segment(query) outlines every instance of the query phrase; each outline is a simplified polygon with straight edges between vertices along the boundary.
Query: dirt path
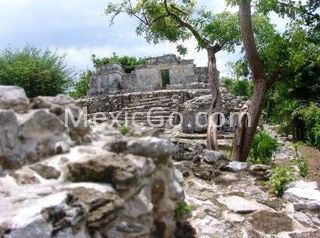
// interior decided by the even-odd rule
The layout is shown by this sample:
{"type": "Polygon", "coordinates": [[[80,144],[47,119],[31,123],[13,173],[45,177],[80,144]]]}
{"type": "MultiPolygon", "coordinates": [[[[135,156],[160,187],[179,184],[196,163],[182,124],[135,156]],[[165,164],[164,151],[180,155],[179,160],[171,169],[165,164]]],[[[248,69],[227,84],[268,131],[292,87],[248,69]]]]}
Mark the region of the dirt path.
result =
{"type": "Polygon", "coordinates": [[[316,181],[319,183],[320,183],[320,150],[317,149],[313,147],[305,145],[301,145],[298,149],[301,154],[307,159],[309,166],[309,170],[307,178],[311,180],[316,181]]]}

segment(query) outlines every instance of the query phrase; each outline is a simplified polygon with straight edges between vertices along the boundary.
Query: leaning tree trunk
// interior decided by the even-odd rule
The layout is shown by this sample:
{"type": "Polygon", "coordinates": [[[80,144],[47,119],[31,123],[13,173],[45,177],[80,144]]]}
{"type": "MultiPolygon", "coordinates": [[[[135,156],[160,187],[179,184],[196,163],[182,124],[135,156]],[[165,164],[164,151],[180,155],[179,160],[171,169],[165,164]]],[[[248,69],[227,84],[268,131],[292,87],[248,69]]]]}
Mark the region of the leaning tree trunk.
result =
{"type": "Polygon", "coordinates": [[[263,105],[268,89],[267,77],[265,72],[257,50],[252,27],[250,0],[240,0],[239,7],[240,28],[245,51],[248,62],[253,75],[254,91],[251,101],[246,104],[241,113],[239,119],[236,129],[233,144],[232,159],[238,161],[246,161],[249,154],[250,148],[258,125],[262,110],[263,105]]]}
{"type": "Polygon", "coordinates": [[[209,83],[212,95],[212,102],[209,113],[208,118],[207,141],[207,149],[212,150],[217,150],[218,148],[217,133],[217,126],[219,122],[219,117],[213,115],[215,114],[213,113],[220,112],[221,108],[221,97],[219,85],[219,71],[217,70],[216,59],[215,55],[219,50],[219,46],[215,46],[213,47],[207,47],[208,61],[209,79],[209,83]]]}

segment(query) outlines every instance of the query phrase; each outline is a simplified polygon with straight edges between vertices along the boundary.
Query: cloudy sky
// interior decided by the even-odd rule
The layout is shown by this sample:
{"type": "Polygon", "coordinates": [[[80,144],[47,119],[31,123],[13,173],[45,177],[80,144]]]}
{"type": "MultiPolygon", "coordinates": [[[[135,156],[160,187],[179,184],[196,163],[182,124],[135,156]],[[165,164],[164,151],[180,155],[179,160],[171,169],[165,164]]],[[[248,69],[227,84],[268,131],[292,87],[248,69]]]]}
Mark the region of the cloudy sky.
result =
{"type": "MultiPolygon", "coordinates": [[[[176,53],[175,45],[167,43],[154,46],[146,43],[142,37],[137,37],[135,31],[136,21],[125,16],[118,18],[115,25],[109,27],[109,19],[103,14],[106,6],[109,0],[0,0],[0,50],[7,47],[20,48],[28,44],[40,48],[48,48],[57,50],[60,54],[66,54],[68,64],[73,67],[77,71],[85,70],[92,67],[90,58],[93,53],[99,56],[111,56],[114,51],[119,55],[144,56],[157,56],[169,53],[176,53]]],[[[206,65],[206,56],[205,52],[197,52],[194,48],[196,43],[192,40],[185,44],[190,48],[188,55],[184,58],[193,58],[197,64],[202,66],[206,65]]],[[[236,59],[238,55],[229,55],[222,51],[218,56],[219,67],[224,75],[228,72],[225,65],[229,61],[236,59]]],[[[200,4],[204,4],[215,12],[220,12],[226,8],[222,0],[199,0],[200,4]]]]}

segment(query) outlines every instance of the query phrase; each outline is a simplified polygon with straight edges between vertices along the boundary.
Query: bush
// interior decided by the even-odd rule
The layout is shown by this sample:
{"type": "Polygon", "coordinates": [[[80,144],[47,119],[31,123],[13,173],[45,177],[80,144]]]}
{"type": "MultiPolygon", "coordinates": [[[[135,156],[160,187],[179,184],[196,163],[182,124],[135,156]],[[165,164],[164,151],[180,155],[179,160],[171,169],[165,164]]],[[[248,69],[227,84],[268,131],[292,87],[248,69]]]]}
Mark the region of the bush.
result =
{"type": "Polygon", "coordinates": [[[191,212],[191,207],[184,201],[183,201],[179,203],[178,204],[175,210],[175,217],[176,221],[180,221],[186,219],[191,212]]]}
{"type": "Polygon", "coordinates": [[[244,96],[248,97],[252,96],[253,92],[253,85],[251,81],[245,80],[236,80],[238,81],[234,81],[231,92],[235,95],[238,96],[244,96]]]}
{"type": "Polygon", "coordinates": [[[298,118],[303,122],[305,129],[304,127],[305,133],[304,138],[307,143],[311,145],[313,145],[319,148],[320,148],[320,107],[315,104],[311,104],[310,106],[300,108],[297,113],[298,118]]]}
{"type": "Polygon", "coordinates": [[[273,153],[277,150],[278,146],[279,146],[277,140],[271,137],[265,132],[260,132],[255,135],[251,148],[249,162],[255,164],[270,164],[273,153]]]}
{"type": "Polygon", "coordinates": [[[302,157],[297,158],[297,163],[299,170],[300,174],[302,177],[306,177],[308,175],[309,167],[308,162],[307,164],[307,159],[305,157],[301,156],[302,157]]]}
{"type": "Polygon", "coordinates": [[[92,61],[94,65],[96,68],[112,62],[121,64],[122,67],[126,73],[129,73],[133,71],[137,65],[141,65],[146,64],[146,59],[144,58],[139,58],[127,56],[117,56],[115,53],[112,57],[96,58],[96,56],[94,55],[92,55],[92,61]]]}
{"type": "Polygon", "coordinates": [[[270,190],[273,193],[282,198],[286,185],[295,180],[294,174],[291,167],[276,166],[272,171],[272,175],[268,183],[270,190]]]}
{"type": "Polygon", "coordinates": [[[15,85],[24,88],[28,97],[35,97],[41,95],[50,96],[54,96],[61,93],[65,93],[72,81],[72,71],[68,69],[64,62],[64,57],[58,55],[54,52],[47,50],[43,51],[32,47],[25,47],[24,49],[20,50],[5,49],[0,56],[0,85],[15,85]]]}
{"type": "Polygon", "coordinates": [[[125,135],[129,133],[131,130],[131,128],[129,126],[125,125],[124,125],[119,129],[121,133],[121,134],[125,135]]]}
{"type": "Polygon", "coordinates": [[[237,96],[244,96],[248,97],[252,96],[253,90],[253,85],[251,81],[245,80],[235,80],[228,78],[223,78],[222,81],[223,84],[229,92],[237,96]]]}
{"type": "Polygon", "coordinates": [[[89,84],[92,77],[92,73],[89,69],[87,72],[83,72],[80,76],[80,79],[76,82],[74,83],[73,90],[70,94],[73,98],[81,98],[87,96],[87,93],[89,89],[89,84]]]}

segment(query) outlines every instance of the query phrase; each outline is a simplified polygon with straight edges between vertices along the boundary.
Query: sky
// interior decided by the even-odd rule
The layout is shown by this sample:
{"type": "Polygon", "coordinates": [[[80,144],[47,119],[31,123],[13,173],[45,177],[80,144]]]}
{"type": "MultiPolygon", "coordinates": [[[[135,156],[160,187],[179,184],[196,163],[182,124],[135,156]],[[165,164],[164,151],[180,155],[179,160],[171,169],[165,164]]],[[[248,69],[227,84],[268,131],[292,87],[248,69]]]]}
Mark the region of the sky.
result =
{"type": "MultiPolygon", "coordinates": [[[[104,10],[109,0],[0,0],[0,51],[8,47],[17,48],[21,48],[28,45],[43,49],[49,48],[56,51],[60,54],[66,55],[66,61],[68,65],[78,72],[93,68],[91,61],[91,55],[94,54],[100,57],[111,56],[114,52],[118,55],[125,55],[141,57],[158,56],[171,53],[177,53],[175,45],[166,42],[158,45],[147,44],[143,37],[136,35],[135,28],[137,24],[137,20],[124,16],[117,18],[114,25],[110,26],[110,19],[104,15],[104,10]]],[[[202,51],[198,52],[194,49],[196,45],[195,40],[190,40],[184,44],[188,47],[188,54],[183,58],[190,59],[195,59],[195,63],[199,66],[205,66],[207,62],[206,52],[202,51]]],[[[226,65],[227,62],[236,60],[240,56],[237,54],[229,54],[225,52],[220,52],[217,56],[218,66],[222,75],[227,75],[229,72],[226,65]]],[[[198,0],[199,3],[214,12],[220,12],[227,8],[222,0],[198,0]]]]}

